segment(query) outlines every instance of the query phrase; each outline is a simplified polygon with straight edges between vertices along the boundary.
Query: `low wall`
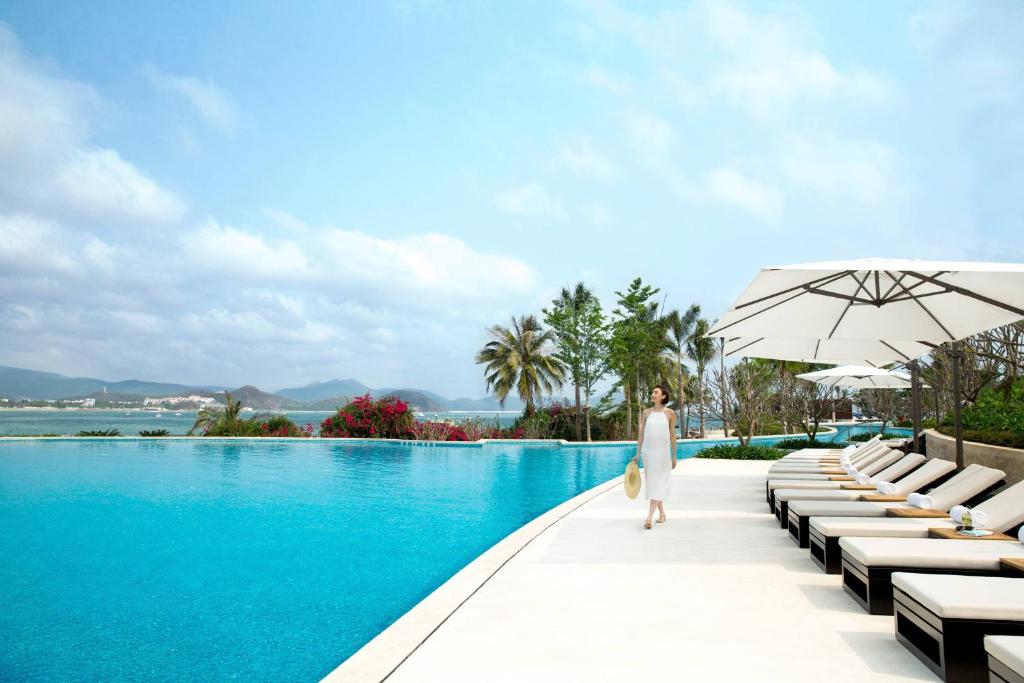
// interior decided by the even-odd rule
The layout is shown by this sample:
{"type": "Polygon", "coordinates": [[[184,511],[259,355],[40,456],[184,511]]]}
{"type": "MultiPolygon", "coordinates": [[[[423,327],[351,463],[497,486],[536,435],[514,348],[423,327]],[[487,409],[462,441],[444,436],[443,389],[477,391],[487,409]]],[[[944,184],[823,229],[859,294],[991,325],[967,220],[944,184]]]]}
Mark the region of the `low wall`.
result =
{"type": "MultiPolygon", "coordinates": [[[[964,441],[963,445],[965,465],[977,464],[1005,471],[1008,485],[1024,480],[1024,450],[972,442],[964,441]]],[[[926,440],[928,458],[939,458],[955,462],[955,439],[931,428],[924,432],[926,440]]]]}

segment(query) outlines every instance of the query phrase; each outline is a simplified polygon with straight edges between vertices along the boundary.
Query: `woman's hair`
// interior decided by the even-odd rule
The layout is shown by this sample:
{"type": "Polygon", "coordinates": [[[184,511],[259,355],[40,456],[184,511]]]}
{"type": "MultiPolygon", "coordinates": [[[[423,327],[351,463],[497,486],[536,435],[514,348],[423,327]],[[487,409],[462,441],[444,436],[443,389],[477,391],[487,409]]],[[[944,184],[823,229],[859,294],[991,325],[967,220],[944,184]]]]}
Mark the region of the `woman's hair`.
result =
{"type": "Polygon", "coordinates": [[[658,384],[652,387],[652,392],[655,388],[660,390],[663,396],[662,403],[663,406],[667,404],[670,399],[670,395],[666,388],[662,384],[658,384]]]}

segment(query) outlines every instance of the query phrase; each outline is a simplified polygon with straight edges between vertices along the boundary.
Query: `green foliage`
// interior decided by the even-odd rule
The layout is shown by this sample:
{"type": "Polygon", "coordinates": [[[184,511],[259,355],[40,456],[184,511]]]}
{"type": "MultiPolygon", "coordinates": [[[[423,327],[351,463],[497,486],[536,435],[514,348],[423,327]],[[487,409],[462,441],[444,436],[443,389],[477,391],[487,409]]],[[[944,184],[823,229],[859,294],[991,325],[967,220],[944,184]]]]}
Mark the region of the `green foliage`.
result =
{"type": "MultiPolygon", "coordinates": [[[[1024,433],[1007,431],[991,430],[963,429],[963,440],[973,442],[1019,449],[1024,449],[1024,433]]],[[[951,426],[938,426],[938,431],[948,436],[955,436],[955,429],[951,426]]]]}
{"type": "Polygon", "coordinates": [[[1004,431],[1009,432],[1024,433],[1024,377],[1016,381],[1006,390],[988,386],[980,392],[976,401],[962,412],[962,422],[964,429],[998,432],[1004,431]]]}
{"type": "MultiPolygon", "coordinates": [[[[510,431],[528,439],[562,439],[568,441],[575,441],[576,412],[573,404],[562,402],[555,402],[539,409],[532,415],[524,415],[516,420],[510,431]]],[[[590,420],[592,441],[610,441],[624,439],[622,420],[612,415],[604,415],[592,414],[590,420]]]]}
{"type": "Polygon", "coordinates": [[[792,438],[780,440],[774,444],[774,448],[786,450],[794,450],[806,448],[822,447],[819,442],[813,441],[804,437],[805,438],[792,438]]]}
{"type": "Polygon", "coordinates": [[[492,389],[502,405],[513,389],[525,403],[527,413],[532,414],[544,393],[552,393],[555,388],[561,386],[565,378],[565,365],[553,354],[554,332],[543,329],[534,315],[512,318],[512,325],[509,329],[498,324],[489,329],[492,338],[475,357],[477,364],[485,364],[485,377],[488,389],[492,389]]]}
{"type": "Polygon", "coordinates": [[[859,443],[868,441],[877,436],[880,436],[884,439],[890,439],[905,438],[905,435],[886,431],[887,432],[874,432],[857,434],[849,437],[848,441],[851,443],[859,443]]]}
{"type": "Polygon", "coordinates": [[[142,430],[138,432],[139,436],[144,437],[165,437],[169,436],[169,431],[166,429],[157,429],[155,430],[142,430]]]}
{"type": "Polygon", "coordinates": [[[77,436],[84,437],[118,437],[122,435],[118,429],[111,429],[107,430],[84,430],[79,432],[77,436]]]}
{"type": "Polygon", "coordinates": [[[696,458],[746,460],[777,460],[785,454],[782,450],[769,446],[755,445],[721,444],[702,450],[696,454],[696,458]]]}

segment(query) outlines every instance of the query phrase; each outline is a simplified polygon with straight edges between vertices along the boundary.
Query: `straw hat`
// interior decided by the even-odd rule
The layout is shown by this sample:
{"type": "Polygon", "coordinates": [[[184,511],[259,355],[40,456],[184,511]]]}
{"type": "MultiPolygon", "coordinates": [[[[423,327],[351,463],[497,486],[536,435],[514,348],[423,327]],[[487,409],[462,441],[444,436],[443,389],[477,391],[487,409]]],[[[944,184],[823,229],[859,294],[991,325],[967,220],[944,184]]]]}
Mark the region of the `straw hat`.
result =
{"type": "Polygon", "coordinates": [[[626,495],[631,499],[635,499],[639,493],[641,486],[641,479],[639,469],[637,465],[634,461],[630,461],[626,468],[624,478],[624,484],[626,495]]]}

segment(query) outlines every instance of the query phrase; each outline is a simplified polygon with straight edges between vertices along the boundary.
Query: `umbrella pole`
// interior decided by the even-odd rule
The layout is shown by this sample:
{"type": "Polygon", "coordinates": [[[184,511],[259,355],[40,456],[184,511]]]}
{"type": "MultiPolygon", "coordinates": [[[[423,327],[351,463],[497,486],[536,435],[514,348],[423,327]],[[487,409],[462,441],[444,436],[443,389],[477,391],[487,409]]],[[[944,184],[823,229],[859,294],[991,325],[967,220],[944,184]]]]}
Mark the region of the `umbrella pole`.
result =
{"type": "Polygon", "coordinates": [[[918,360],[914,360],[908,363],[911,375],[912,404],[911,409],[912,414],[913,444],[913,452],[920,453],[921,409],[920,382],[920,366],[918,360]]]}
{"type": "Polygon", "coordinates": [[[951,345],[947,353],[952,362],[952,371],[954,422],[956,449],[956,467],[961,470],[964,466],[962,423],[961,418],[961,366],[962,352],[951,345]]]}

